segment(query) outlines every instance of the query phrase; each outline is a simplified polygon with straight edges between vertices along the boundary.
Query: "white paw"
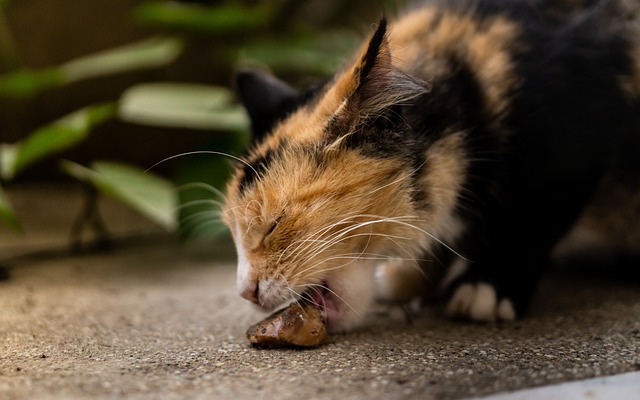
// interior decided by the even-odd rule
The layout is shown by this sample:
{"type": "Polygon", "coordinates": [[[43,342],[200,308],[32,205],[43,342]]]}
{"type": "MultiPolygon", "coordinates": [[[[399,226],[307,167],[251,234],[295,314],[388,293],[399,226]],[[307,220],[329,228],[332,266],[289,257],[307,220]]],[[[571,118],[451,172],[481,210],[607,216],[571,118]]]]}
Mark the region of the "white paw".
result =
{"type": "Polygon", "coordinates": [[[477,321],[515,320],[516,316],[515,310],[510,299],[505,298],[498,302],[496,291],[490,284],[484,283],[473,284],[467,283],[458,287],[448,303],[446,310],[447,314],[452,317],[462,317],[477,321]]]}

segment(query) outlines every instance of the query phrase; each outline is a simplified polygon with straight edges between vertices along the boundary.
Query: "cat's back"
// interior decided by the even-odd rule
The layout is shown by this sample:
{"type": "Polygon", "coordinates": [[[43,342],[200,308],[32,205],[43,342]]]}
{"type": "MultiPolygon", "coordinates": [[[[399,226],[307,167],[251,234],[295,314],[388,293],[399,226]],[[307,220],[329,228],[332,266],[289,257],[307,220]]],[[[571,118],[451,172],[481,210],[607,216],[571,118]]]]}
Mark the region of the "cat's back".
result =
{"type": "Polygon", "coordinates": [[[592,248],[624,248],[640,255],[640,218],[637,213],[640,206],[640,113],[640,3],[635,0],[520,0],[510,1],[482,0],[427,1],[410,9],[395,22],[389,33],[395,62],[410,73],[434,84],[434,96],[447,97],[447,88],[438,93],[438,87],[462,71],[473,77],[481,93],[482,113],[509,134],[510,151],[514,159],[529,160],[537,172],[527,170],[533,180],[558,180],[557,189],[571,179],[593,178],[606,161],[607,171],[597,192],[561,251],[585,248],[585,243],[592,248]]]}
{"type": "Polygon", "coordinates": [[[426,81],[444,80],[461,69],[468,69],[481,87],[487,111],[495,115],[503,113],[510,107],[513,99],[524,93],[540,91],[540,96],[555,95],[564,90],[566,97],[600,93],[601,97],[621,96],[620,102],[634,102],[635,108],[639,110],[640,98],[640,3],[634,0],[462,0],[444,1],[438,0],[422,2],[405,11],[396,21],[390,30],[391,49],[395,62],[402,68],[426,81]]]}

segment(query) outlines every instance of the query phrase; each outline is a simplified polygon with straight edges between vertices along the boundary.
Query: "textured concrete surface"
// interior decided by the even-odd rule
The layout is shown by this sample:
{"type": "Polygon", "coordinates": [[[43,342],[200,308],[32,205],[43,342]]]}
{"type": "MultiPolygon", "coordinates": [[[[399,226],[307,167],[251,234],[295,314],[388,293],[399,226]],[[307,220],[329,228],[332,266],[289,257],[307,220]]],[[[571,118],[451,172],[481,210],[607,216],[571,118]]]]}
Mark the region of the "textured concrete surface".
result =
{"type": "Polygon", "coordinates": [[[609,400],[618,399],[635,400],[640,399],[640,372],[631,372],[618,375],[594,378],[586,380],[576,381],[541,387],[530,389],[524,389],[520,391],[498,394],[482,398],[484,400],[528,400],[533,399],[556,400],[581,399],[598,400],[609,400]]]}
{"type": "MultiPolygon", "coordinates": [[[[258,350],[250,348],[243,332],[252,323],[263,317],[234,292],[233,247],[226,241],[195,251],[166,240],[150,244],[88,255],[14,259],[9,268],[11,279],[0,282],[0,399],[74,399],[78,398],[179,399],[264,399],[269,398],[292,399],[457,399],[640,370],[640,282],[615,272],[601,271],[580,276],[565,272],[550,274],[543,282],[529,318],[506,324],[470,324],[446,320],[434,309],[425,309],[411,325],[407,325],[398,310],[384,310],[372,314],[364,327],[350,334],[331,336],[328,344],[313,350],[258,350]]],[[[14,256],[28,248],[0,232],[0,263],[5,254],[14,256]]]]}

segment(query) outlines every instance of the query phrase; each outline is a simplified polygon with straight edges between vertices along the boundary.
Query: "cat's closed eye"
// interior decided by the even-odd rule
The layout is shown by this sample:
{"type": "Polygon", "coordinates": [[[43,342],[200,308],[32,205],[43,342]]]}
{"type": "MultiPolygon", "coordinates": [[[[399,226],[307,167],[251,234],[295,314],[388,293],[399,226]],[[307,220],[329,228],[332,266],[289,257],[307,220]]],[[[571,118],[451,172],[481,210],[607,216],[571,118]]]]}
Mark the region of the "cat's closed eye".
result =
{"type": "Polygon", "coordinates": [[[280,219],[274,219],[268,226],[267,224],[267,228],[264,233],[262,240],[262,245],[266,245],[269,241],[277,227],[279,220],[280,219]]]}
{"type": "Polygon", "coordinates": [[[266,231],[264,235],[265,240],[267,238],[273,233],[277,226],[278,222],[278,220],[274,220],[266,231]]]}

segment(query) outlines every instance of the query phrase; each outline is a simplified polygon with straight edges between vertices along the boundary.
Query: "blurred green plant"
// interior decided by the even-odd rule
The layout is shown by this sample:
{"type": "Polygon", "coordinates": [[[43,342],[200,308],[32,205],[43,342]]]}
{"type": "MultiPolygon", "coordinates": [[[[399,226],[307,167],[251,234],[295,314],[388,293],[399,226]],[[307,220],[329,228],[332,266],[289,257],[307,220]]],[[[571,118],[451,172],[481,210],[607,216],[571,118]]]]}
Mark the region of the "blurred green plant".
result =
{"type": "Polygon", "coordinates": [[[165,66],[175,60],[183,50],[183,44],[180,39],[169,37],[155,37],[150,39],[73,60],[62,65],[38,70],[27,68],[21,68],[0,76],[0,95],[4,97],[26,98],[31,97],[51,88],[67,85],[78,81],[142,69],[165,66]]]}
{"type": "Polygon", "coordinates": [[[106,120],[115,117],[117,110],[115,104],[109,103],[90,106],[72,113],[38,129],[21,141],[9,144],[5,143],[0,144],[0,177],[6,181],[12,180],[16,175],[30,165],[53,153],[56,153],[73,146],[87,137],[92,129],[106,120]]]}
{"type": "Polygon", "coordinates": [[[248,124],[247,118],[243,110],[235,105],[232,92],[225,88],[195,84],[174,83],[164,82],[163,83],[141,84],[133,87],[124,92],[120,100],[119,117],[125,121],[153,126],[185,128],[207,130],[215,129],[226,131],[246,128],[248,124]]]}
{"type": "Polygon", "coordinates": [[[0,186],[0,218],[4,223],[13,228],[20,231],[21,227],[20,224],[12,209],[11,205],[7,199],[5,193],[0,186]]]}
{"type": "MultiPolygon", "coordinates": [[[[223,195],[220,191],[230,172],[229,159],[209,153],[236,155],[249,143],[248,121],[229,88],[195,83],[157,82],[134,85],[110,102],[89,105],[38,128],[15,143],[0,143],[0,183],[7,184],[32,165],[70,148],[87,139],[96,127],[112,119],[154,127],[189,129],[220,132],[210,138],[188,162],[177,167],[173,182],[138,168],[111,161],[95,161],[89,168],[67,160],[61,162],[61,170],[102,193],[118,199],[168,230],[196,234],[210,235],[222,230],[216,213],[223,195]]],[[[305,2],[286,0],[252,3],[230,0],[207,5],[170,1],[148,1],[134,7],[131,12],[132,20],[162,34],[143,41],[75,59],[60,65],[36,70],[19,64],[3,12],[8,0],[0,0],[0,58],[6,72],[0,75],[0,99],[27,101],[49,90],[83,80],[94,79],[150,68],[163,68],[180,61],[188,44],[204,35],[212,45],[211,55],[221,66],[220,70],[232,70],[236,65],[268,67],[277,72],[320,78],[330,74],[356,45],[358,37],[350,31],[295,23],[296,13],[305,2]]],[[[0,185],[0,221],[19,230],[20,223],[0,185]]],[[[342,14],[346,8],[342,6],[336,9],[342,14]]]]}
{"type": "Polygon", "coordinates": [[[165,228],[171,230],[176,228],[176,221],[171,212],[177,206],[174,194],[174,186],[170,181],[147,173],[131,166],[120,163],[104,161],[97,161],[89,168],[70,161],[62,161],[61,165],[63,170],[70,175],[97,188],[102,192],[122,201],[165,228]]]}
{"type": "Polygon", "coordinates": [[[188,4],[165,1],[150,1],[137,6],[133,13],[134,20],[141,24],[184,32],[213,34],[217,35],[221,34],[242,33],[260,28],[266,28],[277,10],[284,3],[280,1],[265,2],[252,6],[247,6],[234,1],[227,2],[221,5],[206,7],[196,4],[188,4]]]}

